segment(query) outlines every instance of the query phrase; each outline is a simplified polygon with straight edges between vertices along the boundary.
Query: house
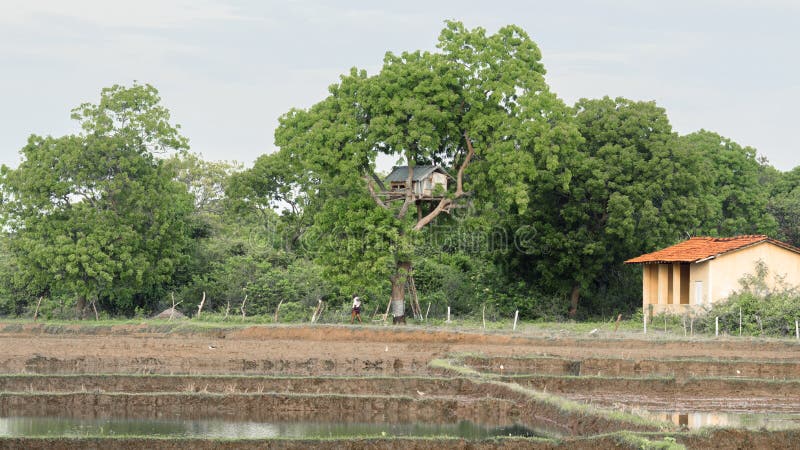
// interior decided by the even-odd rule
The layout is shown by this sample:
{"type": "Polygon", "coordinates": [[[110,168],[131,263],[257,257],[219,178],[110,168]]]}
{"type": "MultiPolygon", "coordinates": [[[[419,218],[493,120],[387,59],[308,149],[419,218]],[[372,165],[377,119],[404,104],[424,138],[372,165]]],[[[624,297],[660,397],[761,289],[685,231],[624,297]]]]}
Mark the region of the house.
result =
{"type": "Polygon", "coordinates": [[[800,249],[764,235],[746,235],[726,238],[695,237],[672,246],[625,261],[626,264],[643,264],[643,305],[645,312],[656,313],[664,312],[679,313],[689,308],[703,307],[725,299],[740,287],[739,281],[746,275],[755,273],[756,265],[762,261],[769,271],[766,282],[773,288],[780,278],[790,286],[800,285],[800,249]]]}
{"type": "MultiPolygon", "coordinates": [[[[412,180],[412,191],[417,198],[434,197],[437,186],[441,186],[441,193],[445,192],[447,188],[448,179],[453,178],[438,165],[419,165],[413,167],[412,180]]],[[[388,184],[390,194],[397,193],[404,195],[407,186],[409,171],[408,166],[395,166],[385,180],[388,184]]]]}

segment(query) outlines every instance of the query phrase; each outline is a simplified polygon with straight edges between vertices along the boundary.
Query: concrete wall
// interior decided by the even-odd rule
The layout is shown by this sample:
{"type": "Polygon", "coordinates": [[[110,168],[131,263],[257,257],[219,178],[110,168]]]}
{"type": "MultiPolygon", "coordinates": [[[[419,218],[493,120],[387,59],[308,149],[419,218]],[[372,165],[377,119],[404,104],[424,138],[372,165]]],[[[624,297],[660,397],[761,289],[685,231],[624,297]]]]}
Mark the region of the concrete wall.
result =
{"type": "Polygon", "coordinates": [[[760,244],[729,253],[710,261],[713,283],[710,287],[709,298],[714,302],[725,299],[731,294],[741,288],[740,279],[748,274],[755,274],[757,262],[763,261],[768,268],[767,283],[769,287],[774,288],[778,285],[781,278],[788,286],[792,287],[800,285],[800,255],[768,242],[760,244]]]}

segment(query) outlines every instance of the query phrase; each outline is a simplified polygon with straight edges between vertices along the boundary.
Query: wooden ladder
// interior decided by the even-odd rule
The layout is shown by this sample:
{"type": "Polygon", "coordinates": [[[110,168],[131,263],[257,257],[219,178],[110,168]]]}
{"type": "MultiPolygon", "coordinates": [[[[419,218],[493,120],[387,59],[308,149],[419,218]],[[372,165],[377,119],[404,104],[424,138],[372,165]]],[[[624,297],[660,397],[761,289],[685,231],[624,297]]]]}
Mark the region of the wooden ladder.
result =
{"type": "Polygon", "coordinates": [[[412,311],[415,318],[421,320],[423,317],[421,313],[421,309],[418,300],[418,295],[413,275],[413,272],[409,274],[407,284],[412,297],[411,301],[412,311]]]}

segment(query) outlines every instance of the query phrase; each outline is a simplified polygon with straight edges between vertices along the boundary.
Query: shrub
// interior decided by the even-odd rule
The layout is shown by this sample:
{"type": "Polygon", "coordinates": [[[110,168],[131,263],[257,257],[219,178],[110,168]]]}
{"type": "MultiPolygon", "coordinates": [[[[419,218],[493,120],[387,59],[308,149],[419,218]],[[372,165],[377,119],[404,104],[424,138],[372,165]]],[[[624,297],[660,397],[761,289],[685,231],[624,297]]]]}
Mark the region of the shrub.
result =
{"type": "Polygon", "coordinates": [[[754,274],[743,277],[740,281],[741,289],[730,296],[726,301],[716,303],[698,318],[694,325],[698,330],[714,331],[716,318],[719,317],[720,333],[739,334],[739,318],[741,312],[742,335],[754,335],[785,336],[795,334],[795,322],[800,316],[800,294],[796,287],[788,286],[781,278],[777,278],[774,289],[767,284],[769,272],[764,262],[758,262],[754,274]]]}

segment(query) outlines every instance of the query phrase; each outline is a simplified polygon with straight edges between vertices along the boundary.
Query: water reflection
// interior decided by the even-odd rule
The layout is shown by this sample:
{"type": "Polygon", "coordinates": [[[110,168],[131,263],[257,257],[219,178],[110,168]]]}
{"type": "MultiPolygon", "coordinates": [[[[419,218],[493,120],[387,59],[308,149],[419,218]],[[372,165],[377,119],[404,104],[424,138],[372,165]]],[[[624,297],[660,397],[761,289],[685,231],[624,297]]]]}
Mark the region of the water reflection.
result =
{"type": "Polygon", "coordinates": [[[365,436],[412,436],[417,437],[448,436],[469,439],[481,439],[496,436],[536,436],[534,432],[519,425],[504,427],[485,427],[466,421],[449,424],[403,423],[343,423],[321,422],[255,422],[212,420],[166,419],[138,419],[116,418],[93,419],[62,417],[15,417],[0,418],[0,436],[6,437],[23,436],[164,436],[188,438],[338,438],[365,436]]]}
{"type": "Polygon", "coordinates": [[[643,413],[654,418],[669,421],[688,429],[696,429],[709,426],[752,429],[782,430],[800,428],[800,414],[764,413],[714,412],[686,412],[664,411],[648,411],[643,413]]]}

